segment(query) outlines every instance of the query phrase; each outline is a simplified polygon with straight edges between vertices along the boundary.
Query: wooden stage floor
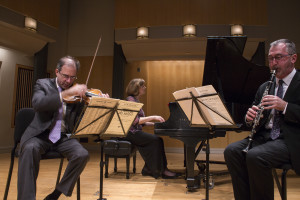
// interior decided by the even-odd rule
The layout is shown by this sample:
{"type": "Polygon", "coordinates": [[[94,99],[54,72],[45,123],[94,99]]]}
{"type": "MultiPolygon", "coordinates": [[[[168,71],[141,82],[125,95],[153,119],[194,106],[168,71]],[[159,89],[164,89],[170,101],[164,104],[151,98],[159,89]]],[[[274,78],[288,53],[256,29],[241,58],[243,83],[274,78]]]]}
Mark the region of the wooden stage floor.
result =
{"type": "MultiPolygon", "coordinates": [[[[130,179],[125,179],[125,159],[118,159],[118,173],[113,173],[113,159],[110,160],[109,171],[109,178],[104,178],[103,197],[109,200],[185,200],[200,200],[205,199],[205,190],[202,183],[201,188],[194,192],[187,192],[186,187],[186,183],[183,178],[177,179],[156,179],[141,175],[141,170],[143,166],[143,161],[138,153],[137,158],[137,173],[132,175],[132,158],[130,168],[131,174],[130,179]]],[[[100,154],[92,151],[90,160],[87,165],[81,176],[81,200],[97,200],[99,196],[99,187],[100,167],[99,169],[100,154]]],[[[40,171],[37,183],[37,200],[43,199],[48,194],[53,191],[56,179],[59,162],[59,160],[43,160],[40,165],[40,171]]],[[[217,200],[233,200],[233,192],[229,175],[214,176],[215,186],[209,193],[210,199],[217,200]]],[[[0,199],[3,196],[10,162],[10,153],[2,153],[0,157],[0,199]]],[[[288,172],[288,200],[298,200],[300,193],[300,177],[296,176],[293,172],[288,172]]],[[[167,153],[168,163],[168,167],[172,170],[180,172],[184,172],[183,161],[183,154],[177,153],[167,153]]],[[[8,200],[16,200],[17,196],[17,171],[18,161],[16,158],[8,200]]],[[[210,164],[212,172],[227,169],[224,165],[210,164]]],[[[76,189],[75,187],[72,197],[66,197],[63,195],[59,198],[62,200],[76,200],[76,189]]],[[[223,160],[223,155],[215,155],[211,154],[211,159],[218,160],[223,160]]],[[[275,187],[275,199],[278,200],[280,199],[277,189],[275,187]]],[[[196,164],[194,169],[197,169],[196,164]]],[[[66,166],[66,161],[64,167],[66,166]]]]}

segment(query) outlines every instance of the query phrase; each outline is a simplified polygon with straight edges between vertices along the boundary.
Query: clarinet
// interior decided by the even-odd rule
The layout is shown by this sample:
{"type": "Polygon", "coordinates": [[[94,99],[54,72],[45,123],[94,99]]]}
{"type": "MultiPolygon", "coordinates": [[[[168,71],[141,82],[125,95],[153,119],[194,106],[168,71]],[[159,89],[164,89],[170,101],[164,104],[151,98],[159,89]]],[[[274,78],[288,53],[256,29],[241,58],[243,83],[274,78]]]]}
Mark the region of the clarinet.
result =
{"type": "MultiPolygon", "coordinates": [[[[261,102],[262,103],[261,101],[258,106],[258,110],[255,118],[253,122],[253,124],[251,132],[248,138],[248,144],[246,148],[242,150],[244,153],[248,153],[248,152],[250,149],[253,141],[253,137],[256,132],[256,129],[259,124],[259,122],[263,115],[264,107],[265,106],[261,106],[261,102]]],[[[269,94],[269,91],[272,86],[273,83],[276,75],[276,70],[271,70],[271,76],[270,80],[269,80],[262,97],[261,100],[262,102],[263,97],[269,94]]]]}

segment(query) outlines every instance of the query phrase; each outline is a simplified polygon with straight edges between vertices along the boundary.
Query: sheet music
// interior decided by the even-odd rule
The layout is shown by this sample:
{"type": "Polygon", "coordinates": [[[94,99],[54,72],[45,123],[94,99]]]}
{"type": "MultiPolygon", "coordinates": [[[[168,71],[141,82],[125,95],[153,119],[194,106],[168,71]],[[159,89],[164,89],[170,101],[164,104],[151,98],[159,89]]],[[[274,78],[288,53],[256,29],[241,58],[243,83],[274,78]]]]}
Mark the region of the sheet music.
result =
{"type": "Polygon", "coordinates": [[[216,92],[212,85],[205,86],[195,88],[194,87],[174,92],[173,94],[175,98],[188,118],[191,122],[192,126],[203,126],[207,125],[221,126],[227,127],[228,126],[235,126],[235,124],[218,94],[216,92]],[[191,93],[197,98],[197,102],[203,115],[201,116],[198,111],[195,107],[194,103],[191,97],[191,93]],[[206,124],[202,116],[209,122],[206,124]],[[193,115],[191,118],[192,108],[193,103],[193,115]]]}
{"type": "Polygon", "coordinates": [[[193,87],[194,88],[189,88],[177,91],[173,93],[173,97],[174,96],[176,100],[182,99],[186,99],[178,101],[179,104],[182,109],[186,115],[191,124],[194,124],[206,126],[206,124],[204,120],[199,113],[195,105],[193,105],[193,116],[192,113],[192,105],[193,103],[191,99],[191,95],[190,92],[191,92],[195,95],[193,96],[197,96],[199,95],[197,90],[193,87]]]}
{"type": "Polygon", "coordinates": [[[86,109],[80,123],[75,132],[76,135],[87,135],[91,134],[96,135],[124,136],[126,135],[140,109],[142,108],[143,104],[134,102],[126,101],[117,99],[98,97],[92,97],[89,104],[86,109]]]}
{"type": "Polygon", "coordinates": [[[118,104],[119,100],[120,99],[114,99],[98,97],[92,97],[88,106],[86,109],[84,114],[76,131],[75,130],[76,135],[95,134],[103,133],[102,132],[109,121],[110,117],[111,117],[112,113],[109,112],[118,104]]]}
{"type": "MultiPolygon", "coordinates": [[[[210,87],[210,90],[211,94],[215,94],[215,95],[204,97],[200,97],[198,100],[204,104],[199,103],[200,106],[202,110],[208,118],[209,121],[211,125],[230,125],[234,124],[234,123],[231,117],[221,99],[216,93],[216,92],[212,86],[212,91],[210,87]]],[[[208,94],[210,93],[205,93],[208,94]]]]}
{"type": "Polygon", "coordinates": [[[142,103],[138,103],[130,101],[120,100],[118,106],[116,113],[114,115],[109,127],[108,128],[105,133],[105,135],[118,136],[125,136],[126,134],[129,130],[136,116],[142,107],[143,105],[142,103]],[[123,124],[123,129],[122,127],[123,124]]]}

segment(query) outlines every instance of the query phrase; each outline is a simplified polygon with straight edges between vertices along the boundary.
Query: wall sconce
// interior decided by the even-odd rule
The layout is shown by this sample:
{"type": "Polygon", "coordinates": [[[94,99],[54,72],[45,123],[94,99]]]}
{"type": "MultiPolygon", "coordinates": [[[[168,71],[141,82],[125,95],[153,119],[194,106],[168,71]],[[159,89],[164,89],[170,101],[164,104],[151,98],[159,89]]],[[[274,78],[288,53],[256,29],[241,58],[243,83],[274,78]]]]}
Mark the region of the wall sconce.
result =
{"type": "Polygon", "coordinates": [[[36,31],[37,29],[37,21],[34,19],[30,17],[25,17],[25,28],[30,30],[32,31],[36,31]]]}
{"type": "Polygon", "coordinates": [[[243,26],[238,24],[234,24],[236,25],[231,25],[231,35],[234,36],[242,36],[243,34],[243,26]]]}
{"type": "Polygon", "coordinates": [[[183,36],[186,37],[195,37],[196,35],[196,26],[191,24],[192,25],[184,25],[183,28],[183,36]]]}
{"type": "Polygon", "coordinates": [[[149,36],[148,31],[148,27],[138,27],[137,30],[137,39],[147,39],[149,36]]]}

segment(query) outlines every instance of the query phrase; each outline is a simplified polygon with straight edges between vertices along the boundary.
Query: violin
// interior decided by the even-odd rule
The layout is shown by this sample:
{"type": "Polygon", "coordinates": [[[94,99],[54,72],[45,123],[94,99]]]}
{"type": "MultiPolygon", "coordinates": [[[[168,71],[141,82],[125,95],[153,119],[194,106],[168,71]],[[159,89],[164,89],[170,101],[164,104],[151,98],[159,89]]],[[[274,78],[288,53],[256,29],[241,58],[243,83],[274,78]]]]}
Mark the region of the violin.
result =
{"type": "MultiPolygon", "coordinates": [[[[102,90],[96,89],[90,89],[85,93],[85,97],[75,96],[71,96],[64,98],[63,99],[64,102],[69,103],[73,103],[85,101],[85,104],[89,104],[91,97],[96,96],[101,97],[105,97],[109,96],[107,94],[105,95],[100,91],[102,90]]],[[[90,71],[89,71],[88,75],[85,86],[86,84],[87,86],[88,82],[91,72],[94,62],[96,56],[99,48],[99,46],[101,42],[101,36],[100,36],[96,50],[93,58],[92,63],[90,67],[90,71]]]]}
{"type": "Polygon", "coordinates": [[[90,101],[93,96],[101,97],[104,96],[102,92],[100,91],[102,90],[96,89],[90,89],[85,93],[85,97],[81,98],[83,97],[77,96],[70,96],[63,98],[63,101],[66,103],[75,103],[84,101],[86,103],[84,104],[89,104],[90,101]]]}

